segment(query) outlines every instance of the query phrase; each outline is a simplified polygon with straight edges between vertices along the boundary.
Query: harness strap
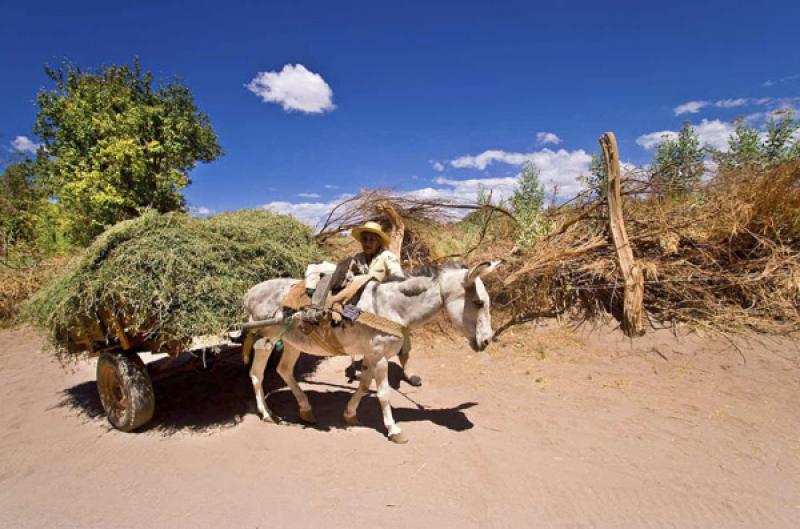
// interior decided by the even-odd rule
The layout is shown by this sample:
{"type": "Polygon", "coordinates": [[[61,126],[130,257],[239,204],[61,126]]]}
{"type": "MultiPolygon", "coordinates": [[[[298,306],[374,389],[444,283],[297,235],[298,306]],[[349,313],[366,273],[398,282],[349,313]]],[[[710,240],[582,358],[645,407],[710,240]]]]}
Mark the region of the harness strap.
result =
{"type": "Polygon", "coordinates": [[[361,312],[355,321],[369,327],[403,339],[403,344],[401,349],[401,353],[408,353],[411,348],[411,339],[409,327],[389,319],[370,312],[361,312]]]}

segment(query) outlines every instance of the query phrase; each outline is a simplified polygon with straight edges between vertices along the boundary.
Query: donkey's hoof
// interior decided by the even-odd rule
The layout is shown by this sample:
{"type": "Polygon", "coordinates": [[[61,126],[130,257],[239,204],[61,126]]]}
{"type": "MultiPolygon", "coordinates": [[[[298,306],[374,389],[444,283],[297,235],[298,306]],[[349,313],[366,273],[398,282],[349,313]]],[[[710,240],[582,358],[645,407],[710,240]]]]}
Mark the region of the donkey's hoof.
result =
{"type": "Polygon", "coordinates": [[[265,416],[261,418],[262,422],[266,423],[270,423],[274,424],[275,422],[271,416],[265,416]]]}
{"type": "Polygon", "coordinates": [[[315,424],[317,422],[312,410],[308,409],[309,410],[299,410],[299,416],[302,421],[311,424],[315,424]]]}
{"type": "Polygon", "coordinates": [[[345,421],[347,425],[352,426],[359,426],[359,422],[357,417],[355,414],[351,416],[344,414],[343,416],[345,421]]]}
{"type": "Polygon", "coordinates": [[[393,434],[389,436],[389,440],[397,444],[405,444],[409,441],[403,432],[398,432],[400,433],[393,434]]]}
{"type": "Polygon", "coordinates": [[[416,387],[420,387],[422,385],[422,381],[420,376],[416,375],[413,375],[407,378],[407,382],[412,386],[416,387]]]}

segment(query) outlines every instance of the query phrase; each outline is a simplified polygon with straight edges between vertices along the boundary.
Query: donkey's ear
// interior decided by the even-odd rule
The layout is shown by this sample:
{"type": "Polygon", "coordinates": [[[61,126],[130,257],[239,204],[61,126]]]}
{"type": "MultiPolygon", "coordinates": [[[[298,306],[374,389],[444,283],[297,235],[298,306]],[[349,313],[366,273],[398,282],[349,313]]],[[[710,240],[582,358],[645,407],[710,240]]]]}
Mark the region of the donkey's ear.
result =
{"type": "Polygon", "coordinates": [[[495,271],[498,266],[504,262],[501,260],[494,261],[483,261],[472,267],[469,271],[465,279],[464,284],[465,288],[472,286],[476,278],[483,278],[495,271]]]}

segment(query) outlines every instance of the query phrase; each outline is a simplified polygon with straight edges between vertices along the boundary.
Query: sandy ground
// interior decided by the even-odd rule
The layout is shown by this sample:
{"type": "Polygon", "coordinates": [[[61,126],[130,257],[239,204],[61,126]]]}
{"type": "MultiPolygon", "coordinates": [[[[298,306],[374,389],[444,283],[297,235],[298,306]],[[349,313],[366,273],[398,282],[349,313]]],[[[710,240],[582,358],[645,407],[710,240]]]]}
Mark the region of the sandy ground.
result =
{"type": "Polygon", "coordinates": [[[41,350],[41,338],[27,329],[0,332],[0,527],[352,528],[408,527],[795,528],[800,526],[800,353],[796,342],[764,340],[747,342],[675,337],[658,331],[631,343],[605,328],[591,334],[555,328],[517,328],[504,334],[490,349],[489,363],[443,332],[415,341],[416,370],[424,377],[421,389],[402,383],[392,396],[396,418],[411,440],[406,446],[386,441],[375,396],[366,397],[358,414],[364,426],[346,429],[340,415],[353,387],[343,375],[348,359],[306,360],[299,367],[320,424],[316,429],[299,425],[294,401],[273,372],[266,382],[271,409],[284,420],[280,425],[261,423],[255,415],[251,387],[240,363],[218,364],[211,372],[176,375],[157,384],[157,412],[150,429],[134,435],[111,430],[102,415],[94,384],[94,362],[85,361],[66,371],[41,350]]]}

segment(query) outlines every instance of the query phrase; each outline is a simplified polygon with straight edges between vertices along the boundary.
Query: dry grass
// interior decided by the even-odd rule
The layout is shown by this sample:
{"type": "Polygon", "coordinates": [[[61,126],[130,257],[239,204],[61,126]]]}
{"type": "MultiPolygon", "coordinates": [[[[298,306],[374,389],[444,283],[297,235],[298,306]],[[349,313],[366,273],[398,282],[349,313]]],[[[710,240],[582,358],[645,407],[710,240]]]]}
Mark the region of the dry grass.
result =
{"type": "MultiPolygon", "coordinates": [[[[756,331],[782,333],[800,329],[800,162],[792,162],[766,172],[721,173],[682,199],[659,199],[638,175],[630,175],[623,189],[626,225],[635,255],[645,272],[644,308],[652,326],[672,326],[680,324],[724,332],[756,331]]],[[[322,231],[325,238],[368,220],[386,220],[379,204],[388,200],[403,218],[406,228],[401,258],[409,265],[504,258],[508,261],[497,278],[489,282],[497,310],[508,325],[541,317],[564,317],[585,320],[622,316],[623,282],[618,269],[616,254],[607,232],[607,208],[604,200],[573,202],[546,212],[556,229],[538,242],[524,254],[513,247],[515,224],[506,210],[476,207],[465,219],[454,221],[452,204],[414,200],[379,191],[366,191],[338,207],[322,231]]]]}
{"type": "MultiPolygon", "coordinates": [[[[726,332],[750,330],[778,333],[788,332],[799,329],[800,276],[800,163],[794,162],[764,173],[733,173],[718,176],[690,197],[676,201],[645,197],[629,198],[625,205],[626,223],[636,257],[644,268],[645,278],[644,308],[654,326],[682,324],[726,332]]],[[[619,315],[622,307],[622,279],[618,273],[615,254],[606,234],[604,204],[598,203],[557,213],[560,224],[565,227],[539,243],[526,255],[513,262],[498,294],[513,320],[519,321],[546,315],[568,314],[584,318],[592,318],[604,313],[619,315]]]]}
{"type": "Polygon", "coordinates": [[[21,305],[63,268],[69,260],[69,256],[61,255],[42,259],[38,262],[29,266],[23,267],[0,266],[0,328],[15,324],[21,305]]]}

